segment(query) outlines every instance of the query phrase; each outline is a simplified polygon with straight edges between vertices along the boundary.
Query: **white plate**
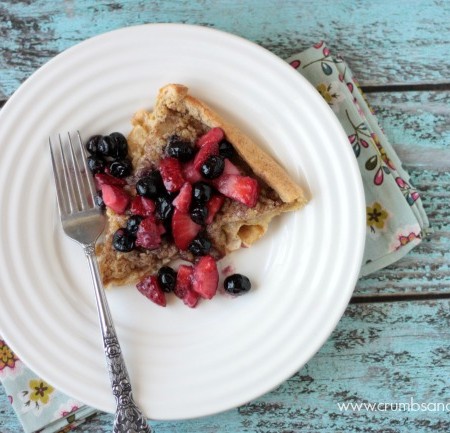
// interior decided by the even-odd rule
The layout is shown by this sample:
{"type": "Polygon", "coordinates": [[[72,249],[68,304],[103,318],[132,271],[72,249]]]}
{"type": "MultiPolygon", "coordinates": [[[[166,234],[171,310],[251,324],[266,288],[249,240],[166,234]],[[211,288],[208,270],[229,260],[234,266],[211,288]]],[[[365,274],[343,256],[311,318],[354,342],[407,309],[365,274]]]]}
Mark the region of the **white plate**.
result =
{"type": "Polygon", "coordinates": [[[138,402],[151,419],[176,419],[203,416],[236,407],[274,388],[304,365],[327,339],[345,310],[359,272],[364,240],[364,200],[359,171],[346,137],[330,109],[307,82],[287,64],[259,46],[232,35],[206,28],[184,25],[160,24],[126,28],[92,38],[56,56],[23,84],[0,112],[1,247],[0,252],[0,332],[30,368],[61,390],[86,403],[105,411],[115,411],[107,375],[90,278],[82,249],[63,235],[58,221],[47,145],[48,135],[78,129],[87,137],[92,133],[129,132],[129,118],[138,108],[151,107],[159,87],[170,82],[182,83],[238,125],[278,159],[309,192],[313,200],[303,211],[281,217],[273,223],[266,237],[255,246],[231,255],[224,263],[249,276],[255,287],[248,295],[234,299],[221,294],[191,310],[174,297],[165,309],[150,303],[132,287],[108,291],[108,297],[138,402]]]}

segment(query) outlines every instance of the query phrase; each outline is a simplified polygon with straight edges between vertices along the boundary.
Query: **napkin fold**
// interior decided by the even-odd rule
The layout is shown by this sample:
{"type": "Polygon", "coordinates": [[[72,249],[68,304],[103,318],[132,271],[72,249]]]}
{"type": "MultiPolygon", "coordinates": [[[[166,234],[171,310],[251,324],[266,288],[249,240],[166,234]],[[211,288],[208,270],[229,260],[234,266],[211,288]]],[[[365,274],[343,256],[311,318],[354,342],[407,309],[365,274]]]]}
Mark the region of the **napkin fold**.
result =
{"type": "MultiPolygon", "coordinates": [[[[397,261],[421,241],[429,225],[420,197],[392,146],[381,129],[357,81],[341,56],[332,56],[329,49],[323,41],[304,51],[286,60],[313,85],[329,105],[343,126],[360,168],[366,198],[366,241],[362,267],[359,275],[363,276],[385,267],[397,261]]],[[[87,406],[60,392],[26,367],[0,337],[0,379],[13,408],[21,422],[25,433],[60,433],[72,430],[95,414],[96,410],[87,406]]]]}
{"type": "Polygon", "coordinates": [[[419,194],[412,184],[409,175],[404,168],[394,149],[383,132],[356,79],[347,64],[341,56],[332,56],[330,50],[325,43],[321,41],[305,51],[290,57],[286,60],[314,86],[331,108],[339,120],[347,136],[358,163],[364,188],[366,205],[366,240],[360,276],[364,276],[388,266],[401,258],[419,243],[430,226],[419,194]]]}

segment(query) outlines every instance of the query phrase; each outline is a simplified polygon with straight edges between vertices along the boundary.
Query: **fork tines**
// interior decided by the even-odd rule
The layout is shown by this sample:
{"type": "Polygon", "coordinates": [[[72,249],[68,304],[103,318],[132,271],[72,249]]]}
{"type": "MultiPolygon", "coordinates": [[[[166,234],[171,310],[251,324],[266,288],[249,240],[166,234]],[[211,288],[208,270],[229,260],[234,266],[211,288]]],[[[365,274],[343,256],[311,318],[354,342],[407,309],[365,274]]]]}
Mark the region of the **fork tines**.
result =
{"type": "Polygon", "coordinates": [[[56,187],[58,203],[61,215],[67,215],[95,208],[95,202],[96,190],[94,181],[91,173],[87,166],[86,155],[80,134],[78,130],[74,141],[69,131],[67,134],[67,140],[63,140],[60,134],[58,137],[57,144],[53,144],[49,136],[49,144],[56,187]]]}

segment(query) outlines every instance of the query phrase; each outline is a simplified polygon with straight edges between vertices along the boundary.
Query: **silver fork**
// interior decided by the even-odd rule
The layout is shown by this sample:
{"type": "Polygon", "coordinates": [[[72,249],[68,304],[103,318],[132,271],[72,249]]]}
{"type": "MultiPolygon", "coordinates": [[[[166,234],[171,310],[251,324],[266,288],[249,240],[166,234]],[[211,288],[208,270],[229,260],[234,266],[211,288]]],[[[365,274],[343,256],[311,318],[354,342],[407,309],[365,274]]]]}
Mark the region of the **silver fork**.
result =
{"type": "Polygon", "coordinates": [[[67,140],[63,141],[59,135],[58,144],[54,145],[49,137],[49,143],[56,188],[58,205],[62,226],[65,234],[80,244],[83,248],[88,261],[94,286],[97,306],[108,370],[113,391],[116,401],[116,412],[113,429],[113,433],[153,433],[146,419],[134,401],[130,382],[102,284],[95,255],[95,244],[98,238],[103,231],[106,223],[105,217],[95,202],[96,190],[94,180],[86,162],[86,155],[79,131],[76,135],[76,147],[69,132],[67,140]]]}

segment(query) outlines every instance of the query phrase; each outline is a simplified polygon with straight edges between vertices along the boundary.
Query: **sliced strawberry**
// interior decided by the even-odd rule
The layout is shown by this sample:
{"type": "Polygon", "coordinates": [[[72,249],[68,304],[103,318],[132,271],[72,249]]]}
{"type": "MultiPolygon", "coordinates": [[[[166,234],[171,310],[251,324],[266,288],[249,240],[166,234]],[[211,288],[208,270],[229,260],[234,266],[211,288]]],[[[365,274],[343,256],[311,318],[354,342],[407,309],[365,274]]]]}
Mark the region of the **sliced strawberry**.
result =
{"type": "Polygon", "coordinates": [[[196,143],[196,145],[200,148],[204,146],[205,144],[214,143],[218,144],[224,137],[224,133],[222,129],[218,127],[213,127],[215,128],[212,128],[206,133],[199,137],[196,143]]]}
{"type": "Polygon", "coordinates": [[[194,160],[191,160],[183,165],[182,171],[185,179],[192,184],[203,180],[203,178],[199,170],[197,170],[194,166],[194,160]]]}
{"type": "Polygon", "coordinates": [[[216,262],[210,255],[201,257],[194,267],[192,278],[192,289],[202,297],[210,300],[216,293],[219,279],[219,275],[216,262]]]}
{"type": "Polygon", "coordinates": [[[248,176],[225,174],[216,179],[213,183],[217,190],[227,197],[231,198],[244,204],[249,207],[254,207],[257,202],[259,194],[259,187],[258,183],[255,179],[248,176]]]}
{"type": "Polygon", "coordinates": [[[100,190],[103,184],[113,185],[121,187],[126,185],[127,183],[124,179],[118,178],[115,177],[105,173],[99,173],[95,174],[94,179],[97,190],[100,190]]]}
{"type": "Polygon", "coordinates": [[[161,236],[165,231],[163,226],[159,222],[158,223],[153,215],[142,220],[137,231],[136,236],[136,246],[151,250],[159,248],[161,243],[161,236]]]}
{"type": "Polygon", "coordinates": [[[209,141],[202,146],[195,156],[194,161],[194,168],[199,171],[201,167],[209,157],[209,156],[214,155],[218,155],[219,153],[219,146],[218,142],[213,141],[209,141]]]}
{"type": "Polygon", "coordinates": [[[179,211],[187,213],[189,212],[189,207],[191,202],[192,190],[192,186],[189,182],[185,182],[180,191],[178,195],[173,201],[172,203],[179,211]]]}
{"type": "Polygon", "coordinates": [[[146,277],[137,284],[136,286],[139,292],[158,305],[165,307],[166,305],[166,300],[165,295],[159,285],[157,277],[155,275],[151,275],[146,277]]]}
{"type": "Polygon", "coordinates": [[[223,173],[221,174],[233,174],[240,175],[241,173],[239,169],[227,158],[224,159],[225,164],[223,173]]]}
{"type": "Polygon", "coordinates": [[[187,292],[187,291],[192,289],[192,280],[191,280],[193,272],[193,267],[186,265],[180,265],[177,272],[176,283],[174,291],[175,295],[181,299],[183,299],[187,292]]]}
{"type": "Polygon", "coordinates": [[[105,205],[111,209],[115,212],[119,214],[123,214],[129,205],[130,199],[129,195],[121,188],[115,185],[103,184],[101,187],[103,201],[105,205]]]}
{"type": "Polygon", "coordinates": [[[219,194],[214,194],[207,203],[206,205],[208,212],[207,219],[206,217],[205,223],[210,225],[213,221],[214,217],[216,214],[221,208],[224,202],[225,198],[223,195],[219,194]]]}
{"type": "Polygon", "coordinates": [[[185,182],[182,172],[182,167],[180,162],[178,159],[171,157],[166,157],[161,160],[159,169],[162,177],[165,188],[170,192],[174,192],[179,191],[185,182]]]}
{"type": "Polygon", "coordinates": [[[193,308],[197,305],[200,295],[192,290],[192,277],[194,268],[192,266],[184,265],[180,265],[177,272],[177,277],[174,292],[176,296],[183,300],[184,303],[191,308],[193,308]]]}
{"type": "Polygon", "coordinates": [[[172,232],[175,244],[179,249],[183,250],[187,250],[188,246],[197,235],[200,231],[202,227],[193,221],[188,213],[175,209],[172,219],[172,232]]]}
{"type": "Polygon", "coordinates": [[[185,295],[182,299],[185,305],[186,305],[191,308],[195,308],[199,300],[200,296],[200,295],[193,290],[188,290],[185,295]]]}
{"type": "Polygon", "coordinates": [[[143,196],[139,196],[134,197],[131,203],[130,211],[133,215],[137,215],[141,216],[146,217],[153,215],[156,208],[155,203],[150,199],[143,196]]]}

